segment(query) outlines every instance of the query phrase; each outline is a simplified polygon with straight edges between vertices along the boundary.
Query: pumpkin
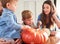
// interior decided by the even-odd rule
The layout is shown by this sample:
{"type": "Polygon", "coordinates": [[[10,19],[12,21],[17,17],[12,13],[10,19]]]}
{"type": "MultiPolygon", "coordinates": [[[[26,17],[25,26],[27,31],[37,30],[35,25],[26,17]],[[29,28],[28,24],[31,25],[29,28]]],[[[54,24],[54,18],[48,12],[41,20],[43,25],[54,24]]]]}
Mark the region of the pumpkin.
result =
{"type": "Polygon", "coordinates": [[[22,40],[26,43],[33,44],[31,43],[35,44],[39,43],[37,44],[42,44],[48,40],[48,37],[50,33],[49,32],[47,28],[46,30],[46,28],[41,30],[39,29],[28,28],[28,29],[23,30],[21,34],[22,38],[22,40]]]}

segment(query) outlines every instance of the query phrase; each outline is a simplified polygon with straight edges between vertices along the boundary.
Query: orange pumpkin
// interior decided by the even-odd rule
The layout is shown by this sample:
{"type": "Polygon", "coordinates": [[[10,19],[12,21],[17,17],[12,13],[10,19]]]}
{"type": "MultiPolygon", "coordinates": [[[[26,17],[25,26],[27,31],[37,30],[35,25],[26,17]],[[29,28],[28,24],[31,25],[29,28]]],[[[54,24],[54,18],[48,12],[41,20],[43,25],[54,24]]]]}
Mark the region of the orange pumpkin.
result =
{"type": "Polygon", "coordinates": [[[34,28],[26,29],[22,31],[22,33],[21,33],[22,35],[21,36],[22,36],[22,39],[26,43],[32,44],[33,43],[33,44],[42,44],[47,41],[47,37],[48,37],[48,35],[46,31],[42,30],[39,29],[38,31],[37,29],[33,29],[34,28]],[[46,34],[46,35],[45,35],[46,34]],[[47,36],[46,35],[47,35],[47,36]]]}

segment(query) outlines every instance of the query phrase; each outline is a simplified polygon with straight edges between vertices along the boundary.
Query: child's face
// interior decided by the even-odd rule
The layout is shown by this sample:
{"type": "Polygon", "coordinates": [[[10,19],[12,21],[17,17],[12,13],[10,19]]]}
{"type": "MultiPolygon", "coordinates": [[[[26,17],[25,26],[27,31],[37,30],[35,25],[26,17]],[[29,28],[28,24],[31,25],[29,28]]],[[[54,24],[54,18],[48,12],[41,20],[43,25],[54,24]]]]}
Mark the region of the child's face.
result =
{"type": "Polygon", "coordinates": [[[18,2],[14,1],[10,3],[8,3],[7,8],[13,11],[17,11],[16,10],[17,5],[16,7],[17,3],[18,2]]]}
{"type": "Polygon", "coordinates": [[[32,18],[28,18],[30,19],[26,19],[22,21],[27,25],[31,25],[33,21],[32,22],[32,18]]]}

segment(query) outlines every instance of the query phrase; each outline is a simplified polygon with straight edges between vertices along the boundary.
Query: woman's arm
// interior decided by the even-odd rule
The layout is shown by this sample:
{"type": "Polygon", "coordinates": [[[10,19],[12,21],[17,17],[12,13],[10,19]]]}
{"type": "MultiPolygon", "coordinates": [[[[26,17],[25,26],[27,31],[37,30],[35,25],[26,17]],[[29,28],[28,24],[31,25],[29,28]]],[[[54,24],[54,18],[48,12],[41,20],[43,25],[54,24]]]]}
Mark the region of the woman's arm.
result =
{"type": "Polygon", "coordinates": [[[37,26],[39,29],[42,24],[42,22],[40,21],[37,22],[37,26]]]}
{"type": "Polygon", "coordinates": [[[60,27],[60,21],[56,15],[54,13],[52,16],[54,20],[58,27],[59,29],[60,27]]]}
{"type": "Polygon", "coordinates": [[[57,14],[57,11],[55,10],[57,10],[54,4],[53,3],[54,8],[53,12],[54,12],[52,16],[54,20],[58,27],[59,29],[60,27],[60,21],[56,14],[57,14]]]}
{"type": "Polygon", "coordinates": [[[40,28],[41,24],[42,26],[41,17],[41,13],[38,17],[37,22],[37,28],[40,28]]]}

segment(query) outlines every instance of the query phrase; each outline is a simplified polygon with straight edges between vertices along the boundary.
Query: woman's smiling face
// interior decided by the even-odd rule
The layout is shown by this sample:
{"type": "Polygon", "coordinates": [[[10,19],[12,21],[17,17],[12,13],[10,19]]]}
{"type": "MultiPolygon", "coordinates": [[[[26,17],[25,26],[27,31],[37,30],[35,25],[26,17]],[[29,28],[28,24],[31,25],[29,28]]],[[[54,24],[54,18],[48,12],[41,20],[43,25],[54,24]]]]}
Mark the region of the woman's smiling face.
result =
{"type": "Polygon", "coordinates": [[[51,9],[50,5],[48,4],[44,4],[43,9],[44,13],[47,15],[50,13],[51,9]]]}

